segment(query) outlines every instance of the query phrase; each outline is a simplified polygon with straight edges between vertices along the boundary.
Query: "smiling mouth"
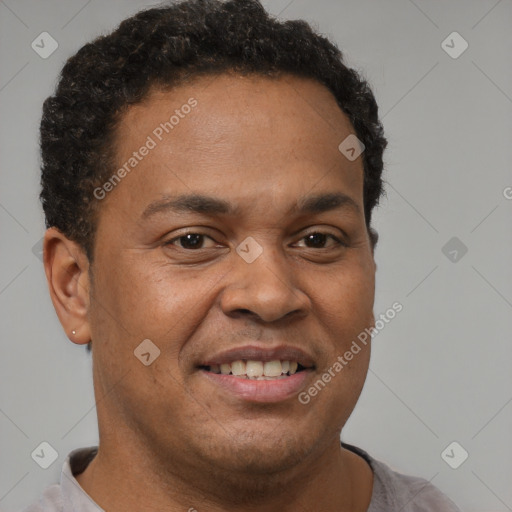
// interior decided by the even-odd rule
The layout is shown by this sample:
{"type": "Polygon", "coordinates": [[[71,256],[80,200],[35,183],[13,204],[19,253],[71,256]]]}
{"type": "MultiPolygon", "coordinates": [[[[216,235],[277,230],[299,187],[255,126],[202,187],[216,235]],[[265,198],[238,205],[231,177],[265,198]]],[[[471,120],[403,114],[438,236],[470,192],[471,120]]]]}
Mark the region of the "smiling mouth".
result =
{"type": "Polygon", "coordinates": [[[295,361],[276,360],[270,361],[238,360],[231,363],[215,364],[208,366],[200,366],[200,369],[215,374],[229,375],[243,379],[254,380],[266,380],[285,379],[297,373],[310,369],[303,366],[299,363],[295,361]]]}

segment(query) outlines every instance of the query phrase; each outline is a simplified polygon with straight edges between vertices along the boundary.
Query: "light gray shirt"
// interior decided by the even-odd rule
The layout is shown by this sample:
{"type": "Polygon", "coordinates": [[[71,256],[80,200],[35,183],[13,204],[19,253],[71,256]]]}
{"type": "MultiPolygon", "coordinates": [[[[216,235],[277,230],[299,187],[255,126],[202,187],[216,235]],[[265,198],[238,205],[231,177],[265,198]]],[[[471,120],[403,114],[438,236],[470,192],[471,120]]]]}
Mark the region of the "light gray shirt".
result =
{"type": "MultiPolygon", "coordinates": [[[[431,483],[422,478],[405,475],[392,470],[385,464],[375,459],[362,449],[342,442],[343,446],[364,458],[370,466],[374,475],[372,495],[368,512],[462,512],[453,502],[431,483]]],[[[85,469],[97,453],[97,446],[73,450],[68,456],[63,465],[59,484],[54,484],[46,488],[37,502],[26,508],[22,512],[105,512],[80,486],[75,477],[85,469]]]]}

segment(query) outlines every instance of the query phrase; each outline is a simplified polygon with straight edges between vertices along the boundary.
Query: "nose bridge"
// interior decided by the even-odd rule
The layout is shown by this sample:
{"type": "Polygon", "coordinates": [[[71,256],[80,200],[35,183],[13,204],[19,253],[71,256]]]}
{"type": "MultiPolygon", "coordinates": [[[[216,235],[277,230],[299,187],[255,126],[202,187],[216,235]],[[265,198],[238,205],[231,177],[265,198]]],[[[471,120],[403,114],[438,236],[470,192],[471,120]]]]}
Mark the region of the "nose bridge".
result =
{"type": "Polygon", "coordinates": [[[257,315],[263,320],[268,322],[277,320],[295,311],[305,312],[308,306],[308,296],[299,288],[283,252],[272,245],[275,241],[272,236],[258,242],[255,238],[247,237],[237,248],[233,268],[229,276],[229,282],[223,292],[221,304],[225,314],[231,314],[239,310],[249,311],[257,315]]]}

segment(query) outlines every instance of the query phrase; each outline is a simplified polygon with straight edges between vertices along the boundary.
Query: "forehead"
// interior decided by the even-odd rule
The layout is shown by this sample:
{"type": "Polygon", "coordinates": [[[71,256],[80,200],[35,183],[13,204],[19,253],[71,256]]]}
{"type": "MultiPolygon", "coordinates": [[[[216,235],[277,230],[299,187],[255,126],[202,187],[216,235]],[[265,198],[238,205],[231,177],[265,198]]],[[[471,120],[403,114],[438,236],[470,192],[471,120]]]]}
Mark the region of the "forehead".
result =
{"type": "Polygon", "coordinates": [[[270,206],[326,190],[351,194],[356,202],[362,200],[363,167],[361,157],[351,162],[337,149],[341,142],[355,132],[348,118],[341,110],[329,90],[316,81],[287,75],[277,78],[225,75],[201,78],[170,90],[154,89],[142,103],[130,107],[121,119],[116,134],[116,163],[118,167],[124,166],[143,145],[153,146],[134,166],[113,193],[121,200],[123,195],[128,197],[131,205],[139,207],[139,201],[152,202],[160,198],[186,193],[195,193],[231,198],[240,207],[266,198],[270,206]]]}

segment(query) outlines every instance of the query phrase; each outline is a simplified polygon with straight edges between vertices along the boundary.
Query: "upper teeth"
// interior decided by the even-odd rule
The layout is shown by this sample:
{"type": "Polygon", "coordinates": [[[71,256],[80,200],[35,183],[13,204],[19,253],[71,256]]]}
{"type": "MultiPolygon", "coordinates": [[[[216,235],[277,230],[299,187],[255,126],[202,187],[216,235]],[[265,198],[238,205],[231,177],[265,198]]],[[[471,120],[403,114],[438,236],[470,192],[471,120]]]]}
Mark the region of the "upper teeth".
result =
{"type": "Polygon", "coordinates": [[[287,373],[291,375],[297,372],[298,363],[295,361],[284,361],[276,360],[264,362],[251,360],[246,361],[238,360],[231,363],[226,363],[219,365],[210,365],[210,371],[214,373],[231,374],[238,376],[242,376],[246,375],[247,377],[254,378],[265,376],[270,377],[277,377],[287,373]]]}

